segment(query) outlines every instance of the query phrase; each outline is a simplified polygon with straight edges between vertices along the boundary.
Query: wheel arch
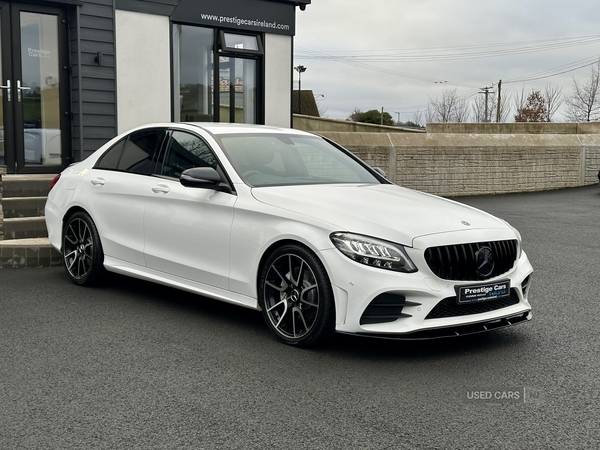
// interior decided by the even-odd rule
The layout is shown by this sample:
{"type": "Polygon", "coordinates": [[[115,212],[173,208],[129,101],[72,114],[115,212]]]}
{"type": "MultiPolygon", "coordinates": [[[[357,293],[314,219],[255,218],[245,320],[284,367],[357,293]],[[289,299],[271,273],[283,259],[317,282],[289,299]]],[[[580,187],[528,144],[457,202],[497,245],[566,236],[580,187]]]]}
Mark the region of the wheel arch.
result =
{"type": "Polygon", "coordinates": [[[62,218],[61,225],[61,253],[63,249],[62,250],[65,229],[65,225],[72,216],[77,213],[81,212],[89,216],[92,221],[94,220],[87,210],[80,206],[76,205],[69,208],[65,213],[62,218]]]}
{"type": "MultiPolygon", "coordinates": [[[[267,260],[277,249],[287,245],[296,245],[301,247],[313,254],[313,255],[320,263],[323,267],[331,285],[331,275],[328,270],[327,265],[316,251],[308,245],[301,241],[295,239],[287,238],[272,243],[266,248],[261,257],[256,271],[255,284],[257,296],[260,290],[260,279],[267,260]]],[[[260,311],[260,302],[257,302],[258,308],[260,311]]]]}

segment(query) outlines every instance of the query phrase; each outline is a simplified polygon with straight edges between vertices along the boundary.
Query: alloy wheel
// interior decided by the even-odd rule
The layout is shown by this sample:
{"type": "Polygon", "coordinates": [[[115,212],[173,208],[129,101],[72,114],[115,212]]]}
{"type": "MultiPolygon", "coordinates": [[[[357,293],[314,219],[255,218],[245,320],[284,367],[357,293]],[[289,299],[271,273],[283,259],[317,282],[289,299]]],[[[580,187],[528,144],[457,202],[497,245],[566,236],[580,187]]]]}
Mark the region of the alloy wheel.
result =
{"type": "Polygon", "coordinates": [[[94,240],[89,226],[83,219],[75,218],[68,223],[65,230],[63,251],[65,264],[67,270],[70,276],[75,280],[82,280],[86,278],[93,268],[94,246],[94,240]]]}
{"type": "Polygon", "coordinates": [[[266,273],[263,289],[266,315],[276,333],[287,339],[295,340],[303,338],[311,331],[317,321],[320,304],[319,286],[314,272],[309,262],[295,254],[288,253],[280,256],[271,264],[266,273]]]}

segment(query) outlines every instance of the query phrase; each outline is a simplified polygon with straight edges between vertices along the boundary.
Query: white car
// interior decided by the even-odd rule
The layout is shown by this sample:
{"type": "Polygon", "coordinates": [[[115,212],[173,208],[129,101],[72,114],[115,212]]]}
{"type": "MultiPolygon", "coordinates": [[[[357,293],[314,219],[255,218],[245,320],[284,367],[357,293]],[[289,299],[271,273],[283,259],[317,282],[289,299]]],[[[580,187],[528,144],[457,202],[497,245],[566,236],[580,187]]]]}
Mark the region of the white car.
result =
{"type": "Polygon", "coordinates": [[[531,320],[528,290],[533,269],[522,249],[520,233],[504,221],[477,209],[392,184],[384,176],[333,142],[306,132],[262,126],[209,123],[168,123],[143,126],[113,139],[85,160],[71,166],[55,178],[44,210],[51,244],[62,252],[66,269],[73,282],[81,285],[96,284],[105,270],[136,277],[262,311],[269,328],[282,343],[299,346],[318,344],[333,331],[384,338],[419,339],[461,335],[485,331],[531,320]]]}

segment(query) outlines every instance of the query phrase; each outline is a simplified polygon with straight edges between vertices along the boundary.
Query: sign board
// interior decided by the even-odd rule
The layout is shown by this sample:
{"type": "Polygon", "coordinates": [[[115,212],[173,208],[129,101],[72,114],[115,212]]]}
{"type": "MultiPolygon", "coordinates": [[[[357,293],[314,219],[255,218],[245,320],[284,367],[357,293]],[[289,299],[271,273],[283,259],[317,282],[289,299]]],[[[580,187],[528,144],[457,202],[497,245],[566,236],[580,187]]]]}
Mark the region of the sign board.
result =
{"type": "MultiPolygon", "coordinates": [[[[171,16],[172,21],[190,24],[250,31],[268,33],[289,35],[293,36],[295,32],[295,2],[285,2],[269,0],[180,0],[171,16]]],[[[304,0],[299,3],[306,3],[304,0]]]]}

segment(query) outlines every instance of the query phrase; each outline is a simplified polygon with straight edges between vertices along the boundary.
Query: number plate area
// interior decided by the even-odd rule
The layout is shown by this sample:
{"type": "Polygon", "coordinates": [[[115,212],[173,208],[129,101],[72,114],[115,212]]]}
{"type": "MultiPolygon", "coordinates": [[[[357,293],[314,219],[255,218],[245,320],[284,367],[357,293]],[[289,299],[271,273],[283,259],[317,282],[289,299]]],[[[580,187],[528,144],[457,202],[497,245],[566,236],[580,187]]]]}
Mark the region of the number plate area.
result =
{"type": "Polygon", "coordinates": [[[457,304],[464,304],[488,301],[510,296],[510,280],[504,280],[499,282],[466,286],[457,287],[457,304]]]}

